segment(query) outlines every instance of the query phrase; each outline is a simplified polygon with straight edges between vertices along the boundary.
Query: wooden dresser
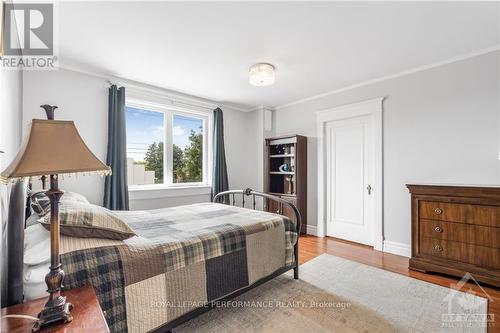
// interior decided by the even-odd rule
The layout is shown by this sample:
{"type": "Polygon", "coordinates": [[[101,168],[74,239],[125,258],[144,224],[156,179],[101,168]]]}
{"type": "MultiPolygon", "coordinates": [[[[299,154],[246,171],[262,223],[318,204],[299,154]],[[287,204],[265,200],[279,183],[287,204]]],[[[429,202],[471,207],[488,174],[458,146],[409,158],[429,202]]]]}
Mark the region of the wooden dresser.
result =
{"type": "Polygon", "coordinates": [[[407,186],[411,194],[412,210],[412,256],[409,262],[409,269],[427,272],[437,272],[462,277],[467,271],[478,281],[500,287],[500,187],[449,186],[445,185],[419,185],[413,184],[407,186]]]}

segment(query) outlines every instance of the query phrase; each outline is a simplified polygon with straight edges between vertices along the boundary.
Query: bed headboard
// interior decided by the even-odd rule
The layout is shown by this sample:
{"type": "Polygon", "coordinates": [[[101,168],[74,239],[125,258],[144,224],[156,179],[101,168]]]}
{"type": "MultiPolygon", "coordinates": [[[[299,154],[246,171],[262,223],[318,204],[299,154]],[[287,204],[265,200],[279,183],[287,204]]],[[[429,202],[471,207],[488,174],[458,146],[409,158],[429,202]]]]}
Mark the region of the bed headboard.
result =
{"type": "Polygon", "coordinates": [[[23,300],[23,260],[24,238],[25,214],[27,195],[27,181],[20,181],[2,187],[0,191],[1,211],[2,233],[1,264],[1,306],[3,307],[21,303],[23,300]]]}

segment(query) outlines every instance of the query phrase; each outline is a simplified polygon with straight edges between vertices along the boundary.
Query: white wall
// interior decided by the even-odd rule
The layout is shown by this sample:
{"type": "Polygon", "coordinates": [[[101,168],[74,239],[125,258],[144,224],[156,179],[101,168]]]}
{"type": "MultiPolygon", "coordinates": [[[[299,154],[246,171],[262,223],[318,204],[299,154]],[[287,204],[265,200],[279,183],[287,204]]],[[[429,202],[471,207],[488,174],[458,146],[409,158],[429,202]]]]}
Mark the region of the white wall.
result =
{"type": "Polygon", "coordinates": [[[499,135],[500,86],[499,81],[500,65],[500,51],[473,58],[331,95],[280,109],[275,112],[275,135],[299,134],[309,136],[308,153],[308,223],[315,226],[317,222],[317,147],[315,111],[383,96],[387,97],[384,103],[384,232],[386,240],[409,245],[411,237],[410,228],[410,203],[406,183],[430,182],[476,184],[500,184],[499,135]]]}
{"type": "Polygon", "coordinates": [[[251,176],[248,171],[249,159],[254,157],[250,150],[252,146],[248,139],[251,133],[252,122],[248,119],[249,113],[223,110],[224,112],[224,128],[225,144],[226,160],[228,171],[229,183],[230,189],[240,189],[253,185],[248,183],[251,176]]]}
{"type": "MultiPolygon", "coordinates": [[[[103,79],[65,70],[58,70],[54,71],[24,71],[23,125],[23,130],[27,131],[32,118],[46,119],[45,111],[39,107],[43,104],[57,105],[59,107],[55,112],[55,119],[62,120],[73,120],[82,137],[91,150],[95,153],[98,158],[105,162],[106,158],[107,132],[107,102],[108,96],[105,88],[103,79]]],[[[70,178],[66,176],[60,182],[60,187],[65,190],[77,192],[83,194],[93,203],[102,204],[104,182],[104,178],[98,176],[74,177],[70,178]]],[[[47,147],[47,153],[50,153],[50,147],[47,147]]]]}
{"type": "MultiPolygon", "coordinates": [[[[0,155],[0,173],[7,167],[17,154],[21,141],[22,133],[21,128],[23,83],[22,71],[18,70],[7,70],[0,66],[0,150],[5,152],[0,155]]],[[[0,223],[2,227],[0,238],[0,270],[0,274],[1,296],[2,300],[6,297],[7,289],[6,279],[7,269],[7,263],[5,256],[7,252],[7,220],[10,186],[0,185],[0,223]]],[[[0,15],[3,15],[2,8],[0,8],[0,15]]]]}
{"type": "MultiPolygon", "coordinates": [[[[2,155],[0,152],[0,171],[4,170],[17,154],[17,151],[21,143],[22,133],[21,126],[22,110],[23,88],[23,69],[9,70],[0,65],[0,150],[5,152],[2,155]]],[[[16,24],[13,24],[14,29],[11,33],[14,39],[19,39],[19,34],[16,24]]],[[[3,15],[3,6],[0,10],[0,15],[3,15]]],[[[8,3],[13,3],[9,0],[8,3]]]]}
{"type": "MultiPolygon", "coordinates": [[[[244,155],[246,175],[244,178],[244,182],[240,182],[239,187],[241,189],[250,188],[257,191],[263,191],[263,177],[264,139],[266,136],[264,129],[264,113],[265,111],[263,107],[257,107],[254,111],[246,113],[246,139],[247,147],[244,155]]],[[[257,199],[257,208],[262,210],[263,203],[262,199],[257,199]]],[[[241,200],[237,202],[241,205],[241,200]]]]}
{"type": "Polygon", "coordinates": [[[142,210],[172,207],[204,202],[208,202],[211,200],[209,192],[205,189],[179,190],[174,190],[164,191],[166,190],[139,191],[129,192],[130,198],[130,210],[142,210]]]}
{"type": "MultiPolygon", "coordinates": [[[[56,119],[67,120],[74,120],[81,135],[90,148],[102,161],[106,160],[108,96],[105,79],[99,77],[68,70],[61,69],[57,71],[38,71],[24,72],[24,100],[23,124],[25,131],[32,118],[44,118],[46,113],[38,106],[46,103],[58,105],[60,109],[56,110],[56,119]]],[[[247,115],[239,111],[223,108],[224,115],[226,154],[230,184],[231,188],[241,188],[245,183],[247,178],[247,162],[248,152],[247,134],[248,123],[247,115]]],[[[165,207],[204,201],[209,201],[210,197],[205,190],[202,194],[197,191],[193,194],[177,191],[164,196],[157,193],[131,193],[130,209],[147,209],[165,207]]],[[[67,190],[81,193],[88,197],[91,202],[102,205],[104,179],[97,176],[74,178],[61,180],[61,188],[67,190]]],[[[211,131],[207,134],[212,135],[211,131]]]]}
{"type": "Polygon", "coordinates": [[[4,170],[16,155],[21,142],[22,133],[21,129],[22,107],[22,90],[23,86],[22,71],[12,70],[5,70],[0,67],[0,127],[0,150],[4,151],[4,154],[0,154],[0,169],[4,170]]]}

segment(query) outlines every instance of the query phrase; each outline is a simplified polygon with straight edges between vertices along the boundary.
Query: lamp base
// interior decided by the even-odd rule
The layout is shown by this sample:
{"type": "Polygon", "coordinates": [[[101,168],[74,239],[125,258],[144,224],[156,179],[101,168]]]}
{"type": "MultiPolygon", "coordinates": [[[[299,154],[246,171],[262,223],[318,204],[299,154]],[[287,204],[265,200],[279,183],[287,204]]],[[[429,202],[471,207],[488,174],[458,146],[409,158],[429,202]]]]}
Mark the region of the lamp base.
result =
{"type": "Polygon", "coordinates": [[[38,316],[38,321],[33,325],[32,332],[38,332],[43,326],[51,324],[57,322],[62,321],[66,323],[72,322],[73,318],[70,312],[74,306],[70,303],[66,303],[66,297],[60,296],[53,300],[49,300],[45,306],[38,316]]]}

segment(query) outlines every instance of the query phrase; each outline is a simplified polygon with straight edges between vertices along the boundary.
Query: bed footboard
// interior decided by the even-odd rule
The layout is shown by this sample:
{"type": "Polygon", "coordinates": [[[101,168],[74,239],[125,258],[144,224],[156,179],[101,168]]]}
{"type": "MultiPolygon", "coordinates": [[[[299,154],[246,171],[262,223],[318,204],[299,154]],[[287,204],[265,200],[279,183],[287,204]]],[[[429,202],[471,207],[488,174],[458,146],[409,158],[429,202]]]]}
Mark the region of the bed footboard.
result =
{"type": "Polygon", "coordinates": [[[236,195],[241,195],[242,201],[242,206],[245,207],[248,197],[251,197],[251,208],[256,210],[256,198],[259,197],[277,202],[280,208],[278,213],[282,215],[284,210],[283,207],[286,205],[292,209],[295,215],[297,235],[297,241],[294,247],[295,266],[294,267],[294,280],[299,278],[299,261],[298,257],[299,255],[299,242],[301,223],[301,216],[297,207],[293,204],[279,197],[270,194],[257,191],[248,188],[243,190],[232,190],[221,192],[213,197],[213,202],[225,203],[234,206],[236,203],[236,195]]]}

